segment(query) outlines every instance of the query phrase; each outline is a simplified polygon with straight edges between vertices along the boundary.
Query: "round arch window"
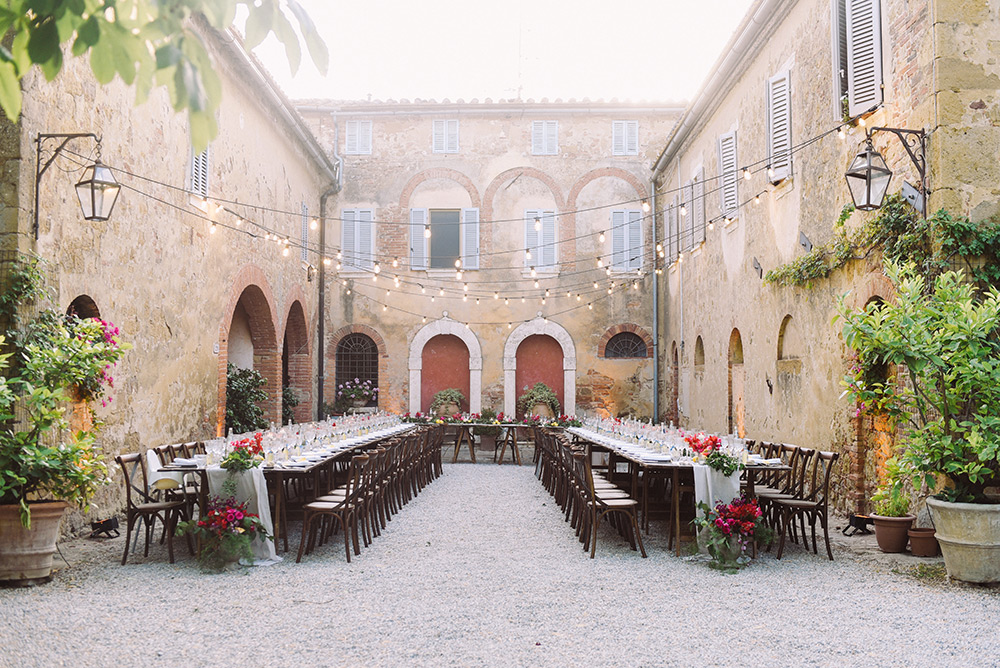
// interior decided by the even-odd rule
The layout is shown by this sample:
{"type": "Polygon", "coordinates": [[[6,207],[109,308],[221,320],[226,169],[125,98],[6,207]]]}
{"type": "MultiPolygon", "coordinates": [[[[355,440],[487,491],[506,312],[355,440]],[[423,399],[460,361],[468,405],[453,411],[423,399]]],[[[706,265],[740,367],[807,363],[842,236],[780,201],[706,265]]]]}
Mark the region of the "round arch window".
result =
{"type": "Polygon", "coordinates": [[[637,334],[630,332],[622,332],[612,337],[605,346],[605,357],[618,359],[633,358],[647,358],[647,347],[645,341],[637,334]]]}

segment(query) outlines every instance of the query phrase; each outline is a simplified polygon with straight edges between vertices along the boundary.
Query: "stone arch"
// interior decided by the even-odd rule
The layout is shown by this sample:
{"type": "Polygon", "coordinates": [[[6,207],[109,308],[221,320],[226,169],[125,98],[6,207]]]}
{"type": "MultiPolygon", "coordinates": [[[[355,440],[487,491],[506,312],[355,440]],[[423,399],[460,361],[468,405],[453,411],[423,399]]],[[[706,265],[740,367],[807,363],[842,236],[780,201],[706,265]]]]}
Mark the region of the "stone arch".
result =
{"type": "Polygon", "coordinates": [[[582,175],[574,184],[567,199],[567,208],[572,211],[576,209],[576,201],[585,186],[596,179],[606,177],[618,178],[630,184],[640,199],[648,196],[645,184],[640,179],[630,172],[621,168],[605,167],[592,170],[582,175]]]}
{"type": "Polygon", "coordinates": [[[448,168],[431,168],[422,171],[412,176],[401,191],[399,203],[400,210],[404,212],[409,208],[410,199],[418,186],[426,181],[433,179],[448,179],[454,181],[464,187],[469,194],[472,206],[477,208],[481,207],[481,199],[477,188],[470,178],[461,172],[448,168]]]}
{"type": "Polygon", "coordinates": [[[363,334],[367,336],[375,343],[378,353],[379,395],[378,402],[380,407],[384,410],[396,412],[404,412],[402,400],[399,392],[394,392],[388,373],[388,352],[384,339],[376,329],[364,324],[351,324],[342,327],[331,334],[326,349],[326,364],[327,374],[324,384],[324,396],[329,397],[328,401],[332,401],[335,396],[336,374],[336,354],[341,340],[351,334],[363,334]]]}
{"type": "Polygon", "coordinates": [[[409,351],[409,412],[414,413],[420,411],[420,391],[422,383],[423,349],[429,340],[435,336],[443,334],[454,335],[464,342],[469,351],[470,386],[469,407],[470,412],[481,412],[482,376],[482,350],[478,339],[468,326],[457,322],[445,316],[441,319],[427,324],[418,331],[411,341],[409,351]]]}
{"type": "Polygon", "coordinates": [[[216,425],[217,435],[223,436],[225,425],[226,391],[229,332],[237,306],[242,303],[249,317],[251,329],[251,337],[254,347],[254,366],[268,382],[269,397],[264,406],[264,419],[271,421],[280,419],[281,394],[272,390],[281,387],[280,351],[277,342],[277,326],[273,294],[263,271],[255,265],[246,265],[237,275],[230,290],[230,299],[224,311],[219,331],[218,380],[218,391],[216,425]]]}
{"type": "Polygon", "coordinates": [[[604,358],[607,344],[614,336],[623,332],[627,332],[635,334],[641,338],[646,346],[646,357],[651,358],[653,354],[653,340],[651,335],[643,328],[633,323],[622,323],[611,327],[604,333],[598,345],[598,357],[604,358]]]}
{"type": "Polygon", "coordinates": [[[550,336],[559,343],[563,353],[564,385],[564,412],[570,416],[576,413],[576,361],[575,346],[569,332],[560,325],[548,319],[537,317],[531,321],[523,323],[513,330],[505,343],[503,357],[504,379],[504,412],[508,415],[516,415],[516,352],[522,341],[530,336],[538,334],[550,336]]]}
{"type": "Polygon", "coordinates": [[[299,402],[293,410],[294,422],[306,422],[312,419],[312,399],[311,360],[309,334],[304,308],[300,299],[294,298],[285,311],[284,328],[281,339],[282,343],[282,389],[289,386],[296,392],[299,402]]]}
{"type": "Polygon", "coordinates": [[[728,433],[736,433],[739,437],[744,437],[746,432],[745,421],[745,377],[743,347],[740,333],[738,329],[734,327],[730,336],[728,352],[728,433]]]}
{"type": "Polygon", "coordinates": [[[797,327],[791,315],[787,313],[782,320],[779,328],[777,348],[777,360],[797,359],[803,356],[802,343],[801,337],[797,327]]]}
{"type": "Polygon", "coordinates": [[[553,177],[546,173],[533,167],[516,167],[504,171],[497,175],[489,184],[484,192],[481,215],[483,220],[492,220],[494,199],[501,186],[511,180],[524,176],[538,180],[548,187],[552,194],[559,212],[566,210],[566,204],[560,187],[553,177]]]}
{"type": "Polygon", "coordinates": [[[66,310],[67,315],[73,314],[81,319],[100,318],[100,311],[95,301],[89,295],[81,294],[74,298],[70,303],[66,310]]]}

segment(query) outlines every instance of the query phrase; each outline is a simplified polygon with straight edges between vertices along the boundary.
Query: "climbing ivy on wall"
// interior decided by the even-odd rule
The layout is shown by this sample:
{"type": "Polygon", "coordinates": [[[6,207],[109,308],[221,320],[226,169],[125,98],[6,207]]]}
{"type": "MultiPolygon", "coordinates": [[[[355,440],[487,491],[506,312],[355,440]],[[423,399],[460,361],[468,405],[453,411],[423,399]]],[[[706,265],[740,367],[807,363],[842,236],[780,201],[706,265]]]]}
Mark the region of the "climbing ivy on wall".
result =
{"type": "Polygon", "coordinates": [[[863,259],[879,249],[884,257],[898,264],[914,263],[919,273],[926,277],[926,285],[933,285],[935,278],[946,271],[961,269],[982,289],[992,285],[1000,285],[1000,223],[995,218],[976,224],[963,216],[955,216],[942,209],[925,220],[899,194],[887,197],[883,206],[856,229],[848,229],[846,222],[854,211],[852,204],[845,206],[834,225],[834,237],[828,244],[814,247],[810,252],[765,274],[764,281],[775,285],[810,287],[814,281],[825,278],[852,259],[863,259]]]}

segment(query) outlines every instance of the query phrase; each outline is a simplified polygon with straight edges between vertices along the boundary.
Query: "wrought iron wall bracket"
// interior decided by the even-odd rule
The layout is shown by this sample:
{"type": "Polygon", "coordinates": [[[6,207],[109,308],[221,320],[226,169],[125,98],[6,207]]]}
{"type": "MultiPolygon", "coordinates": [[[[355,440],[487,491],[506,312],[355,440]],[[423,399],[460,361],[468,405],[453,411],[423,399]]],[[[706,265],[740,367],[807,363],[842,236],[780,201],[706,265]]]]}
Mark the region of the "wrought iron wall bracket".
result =
{"type": "Polygon", "coordinates": [[[102,139],[93,133],[39,133],[36,137],[36,156],[35,195],[33,219],[33,234],[35,239],[39,239],[39,216],[40,184],[41,178],[70,140],[78,138],[88,137],[93,139],[99,146],[102,139]],[[58,139],[62,140],[48,158],[42,164],[42,155],[43,143],[50,139],[58,139]]]}

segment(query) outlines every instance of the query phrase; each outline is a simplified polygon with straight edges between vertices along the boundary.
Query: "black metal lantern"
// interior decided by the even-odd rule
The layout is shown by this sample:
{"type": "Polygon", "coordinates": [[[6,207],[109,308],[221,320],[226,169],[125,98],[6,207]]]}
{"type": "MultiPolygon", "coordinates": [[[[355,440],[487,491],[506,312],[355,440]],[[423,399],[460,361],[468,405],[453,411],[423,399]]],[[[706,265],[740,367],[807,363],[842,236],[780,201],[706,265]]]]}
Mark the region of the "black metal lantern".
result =
{"type": "Polygon", "coordinates": [[[83,178],[75,186],[85,220],[92,221],[105,221],[109,219],[120,191],[120,185],[115,178],[110,168],[103,164],[98,157],[94,164],[87,167],[84,172],[83,178]]]}
{"type": "Polygon", "coordinates": [[[845,175],[854,204],[857,209],[866,211],[880,208],[886,195],[892,174],[888,168],[884,159],[874,148],[869,137],[866,143],[864,149],[858,153],[852,162],[845,175]]]}

